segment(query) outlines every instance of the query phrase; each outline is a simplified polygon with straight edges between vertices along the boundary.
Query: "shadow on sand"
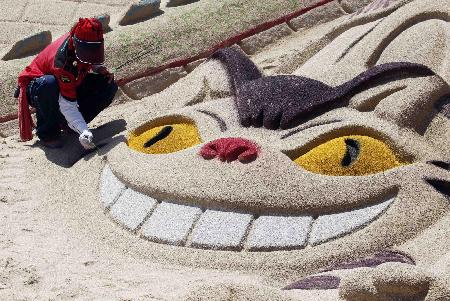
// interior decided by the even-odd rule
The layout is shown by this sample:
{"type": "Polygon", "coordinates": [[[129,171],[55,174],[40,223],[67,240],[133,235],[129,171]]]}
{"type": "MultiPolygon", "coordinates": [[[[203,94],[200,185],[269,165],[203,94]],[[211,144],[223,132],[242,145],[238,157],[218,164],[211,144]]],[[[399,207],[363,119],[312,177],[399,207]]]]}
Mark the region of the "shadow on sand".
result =
{"type": "Polygon", "coordinates": [[[124,136],[113,137],[126,129],[126,122],[122,119],[118,120],[115,120],[102,125],[92,130],[94,137],[94,142],[97,146],[97,148],[90,150],[85,150],[78,141],[78,134],[74,133],[67,134],[62,137],[64,144],[63,148],[55,149],[47,148],[41,145],[39,141],[35,143],[35,146],[43,149],[48,160],[62,167],[69,168],[83,158],[88,159],[93,157],[89,155],[104,155],[116,145],[119,143],[124,141],[124,136]]]}

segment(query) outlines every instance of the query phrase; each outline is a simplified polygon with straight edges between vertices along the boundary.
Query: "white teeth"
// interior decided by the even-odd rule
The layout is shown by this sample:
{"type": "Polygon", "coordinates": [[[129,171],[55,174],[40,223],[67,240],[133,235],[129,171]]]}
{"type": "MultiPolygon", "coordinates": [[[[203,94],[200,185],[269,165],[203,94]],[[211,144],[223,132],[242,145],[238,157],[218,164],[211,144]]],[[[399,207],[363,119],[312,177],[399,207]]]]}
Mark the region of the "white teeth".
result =
{"type": "Polygon", "coordinates": [[[151,240],[176,245],[184,245],[187,238],[192,229],[195,222],[198,219],[202,212],[201,208],[162,202],[155,210],[148,220],[142,227],[142,232],[143,236],[151,240]]]}
{"type": "Polygon", "coordinates": [[[137,229],[141,224],[150,212],[155,208],[157,204],[156,200],[145,195],[138,193],[131,189],[126,189],[118,199],[116,203],[112,206],[110,212],[114,220],[115,220],[122,224],[127,228],[133,231],[137,229]]]}
{"type": "Polygon", "coordinates": [[[339,237],[352,232],[367,225],[386,210],[395,198],[392,198],[379,204],[352,211],[334,214],[320,216],[314,221],[311,232],[309,242],[312,245],[323,243],[333,238],[339,237]]]}
{"type": "Polygon", "coordinates": [[[313,219],[311,216],[260,216],[254,223],[247,242],[247,247],[251,250],[263,250],[284,249],[301,248],[305,246],[307,242],[307,239],[313,219]]]}
{"type": "Polygon", "coordinates": [[[356,231],[367,225],[388,209],[394,198],[379,204],[352,211],[320,216],[315,220],[310,216],[286,216],[264,215],[257,217],[252,214],[227,211],[220,211],[208,209],[204,211],[201,207],[177,204],[165,201],[161,202],[128,188],[115,177],[109,167],[105,167],[101,175],[100,196],[101,202],[105,208],[110,208],[110,214],[115,221],[132,231],[139,231],[143,237],[152,241],[174,245],[213,249],[264,251],[302,249],[308,243],[314,246],[356,231]]]}
{"type": "Polygon", "coordinates": [[[104,207],[106,208],[113,204],[125,188],[125,185],[118,180],[114,175],[111,170],[107,165],[103,170],[101,177],[100,194],[100,198],[102,202],[104,207]]]}
{"type": "Polygon", "coordinates": [[[215,249],[241,249],[242,242],[253,218],[252,214],[246,214],[231,212],[211,210],[206,210],[202,215],[197,224],[193,232],[192,239],[192,245],[194,246],[215,249]]]}

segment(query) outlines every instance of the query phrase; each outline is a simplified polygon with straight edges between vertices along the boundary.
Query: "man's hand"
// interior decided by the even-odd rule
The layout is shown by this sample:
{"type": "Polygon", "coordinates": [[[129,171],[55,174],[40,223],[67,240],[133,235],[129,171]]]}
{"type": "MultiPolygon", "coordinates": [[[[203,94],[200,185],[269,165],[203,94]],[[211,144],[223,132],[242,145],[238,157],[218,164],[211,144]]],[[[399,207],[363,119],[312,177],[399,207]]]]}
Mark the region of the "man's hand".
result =
{"type": "Polygon", "coordinates": [[[92,68],[93,71],[97,73],[105,76],[108,77],[108,83],[111,83],[114,79],[114,74],[109,71],[105,66],[101,65],[94,65],[92,68]]]}
{"type": "Polygon", "coordinates": [[[88,130],[85,130],[80,134],[79,139],[79,140],[82,146],[87,150],[95,148],[95,144],[93,142],[93,136],[92,132],[88,130]]]}

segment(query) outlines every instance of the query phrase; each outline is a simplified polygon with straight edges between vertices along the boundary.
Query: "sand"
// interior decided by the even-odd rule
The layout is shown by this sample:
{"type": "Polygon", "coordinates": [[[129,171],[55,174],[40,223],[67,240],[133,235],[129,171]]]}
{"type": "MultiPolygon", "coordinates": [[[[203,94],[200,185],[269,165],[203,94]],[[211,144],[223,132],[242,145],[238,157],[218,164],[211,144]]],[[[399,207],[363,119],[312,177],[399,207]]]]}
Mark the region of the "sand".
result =
{"type": "MultiPolygon", "coordinates": [[[[165,90],[152,96],[110,107],[93,121],[92,128],[119,120],[114,136],[98,141],[108,144],[86,156],[70,147],[64,150],[79,156],[47,151],[34,140],[22,144],[15,135],[0,139],[0,221],[0,298],[7,300],[254,300],[394,300],[400,296],[407,300],[450,300],[450,279],[448,163],[450,158],[446,147],[450,142],[446,95],[450,93],[449,69],[448,40],[449,1],[398,1],[391,7],[342,17],[314,28],[295,33],[249,58],[261,68],[273,64],[266,76],[290,69],[289,74],[310,77],[335,87],[375,65],[398,60],[427,65],[436,75],[416,77],[403,76],[383,80],[348,99],[348,104],[313,117],[293,129],[277,130],[241,126],[234,103],[235,91],[227,75],[227,68],[214,60],[208,60],[165,90]],[[293,160],[336,138],[366,136],[385,144],[403,165],[374,172],[361,176],[325,175],[301,169],[293,160]],[[126,142],[129,133],[138,128],[145,130],[186,120],[195,121],[201,139],[195,145],[170,154],[148,154],[130,149],[126,142]],[[246,165],[235,159],[224,163],[216,157],[207,160],[199,155],[202,145],[229,136],[250,139],[260,148],[255,159],[246,165]],[[338,286],[325,290],[316,283],[314,289],[282,290],[291,283],[320,276],[338,280],[338,286]],[[400,262],[389,255],[384,263],[355,265],[356,261],[389,249],[409,259],[400,262]],[[141,207],[131,210],[139,202],[153,206],[133,230],[125,222],[138,217],[141,207]],[[177,235],[181,219],[188,217],[194,211],[194,218],[180,240],[177,235]],[[156,219],[156,214],[166,217],[178,209],[169,219],[156,219]],[[416,46],[419,36],[428,42],[416,46]],[[73,167],[61,166],[70,159],[73,167]],[[166,233],[176,233],[163,240],[166,233]],[[105,176],[108,167],[112,174],[105,176]]],[[[108,136],[104,127],[97,129],[96,136],[108,136]]]]}
{"type": "MultiPolygon", "coordinates": [[[[7,0],[2,6],[6,13],[0,16],[0,32],[3,38],[0,42],[0,54],[9,50],[18,41],[31,35],[44,31],[51,31],[54,40],[69,30],[70,26],[81,16],[93,16],[110,15],[110,30],[106,36],[106,62],[109,67],[116,69],[116,79],[128,79],[136,76],[140,78],[149,69],[167,64],[173,61],[189,59],[228,39],[265,22],[275,20],[297,10],[320,4],[320,0],[290,1],[250,1],[234,0],[226,5],[216,1],[202,0],[175,7],[168,7],[166,2],[161,3],[160,12],[133,25],[121,26],[120,21],[131,2],[124,0],[101,1],[93,3],[85,1],[40,0],[20,1],[20,7],[15,1],[7,0]],[[47,20],[46,16],[50,16],[51,20],[47,20]]],[[[4,84],[0,89],[2,101],[0,105],[0,116],[8,115],[16,113],[15,100],[10,92],[15,90],[16,76],[34,56],[22,60],[17,59],[0,62],[1,69],[0,78],[4,84]]],[[[185,76],[184,65],[177,68],[172,68],[150,79],[151,85],[144,79],[123,87],[123,92],[133,99],[141,98],[159,92],[181,77],[185,76]]],[[[259,46],[284,35],[278,35],[276,30],[263,44],[255,43],[259,46]]],[[[339,16],[327,11],[322,11],[328,21],[339,16]]],[[[361,7],[364,3],[355,3],[350,5],[355,9],[361,7]]],[[[312,24],[320,20],[313,19],[308,22],[312,24]]],[[[323,9],[319,6],[315,13],[323,9]]]]}

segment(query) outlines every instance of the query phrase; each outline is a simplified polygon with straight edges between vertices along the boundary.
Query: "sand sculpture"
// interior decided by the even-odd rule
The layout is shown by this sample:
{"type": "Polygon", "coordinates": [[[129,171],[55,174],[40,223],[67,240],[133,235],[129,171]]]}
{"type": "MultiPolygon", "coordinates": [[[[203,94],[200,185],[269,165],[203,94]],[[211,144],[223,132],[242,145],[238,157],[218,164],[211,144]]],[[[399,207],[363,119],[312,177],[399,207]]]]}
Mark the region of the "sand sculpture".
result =
{"type": "Polygon", "coordinates": [[[214,55],[186,76],[161,93],[111,109],[100,121],[122,118],[127,122],[127,130],[106,141],[108,145],[79,161],[46,194],[57,193],[68,198],[63,204],[48,204],[49,212],[58,211],[58,218],[97,248],[152,262],[175,265],[178,271],[212,268],[217,269],[225,280],[197,285],[177,299],[193,300],[345,300],[349,301],[414,300],[438,301],[450,300],[450,113],[450,53],[449,0],[405,0],[401,1],[375,1],[372,7],[319,26],[303,35],[309,43],[267,74],[258,67],[258,57],[248,58],[238,49],[225,49],[214,55]],[[281,72],[289,85],[296,85],[293,98],[276,79],[281,72]],[[78,177],[88,171],[99,183],[93,187],[87,184],[93,180],[78,177]],[[236,271],[251,275],[242,281],[236,271]],[[238,75],[247,75],[244,81],[236,82],[238,75]],[[84,189],[82,194],[73,194],[80,186],[84,189]]]}
{"type": "MultiPolygon", "coordinates": [[[[108,153],[100,184],[102,203],[110,217],[139,236],[161,245],[178,245],[181,257],[186,251],[219,265],[226,263],[249,268],[294,270],[304,275],[326,271],[293,284],[287,289],[339,289],[341,298],[349,300],[383,300],[381,296],[415,298],[427,296],[425,300],[443,300],[450,297],[446,275],[432,277],[423,270],[427,255],[407,247],[409,242],[418,239],[418,234],[431,229],[448,215],[449,201],[448,153],[430,146],[433,119],[442,117],[437,102],[450,91],[448,84],[448,51],[445,47],[433,56],[425,54],[433,44],[424,45],[414,40],[432,28],[448,32],[448,1],[411,1],[387,16],[375,15],[357,20],[357,16],[342,21],[354,25],[313,56],[289,76],[262,76],[261,71],[240,50],[228,49],[219,51],[187,77],[159,95],[159,99],[169,98],[180,101],[181,108],[154,118],[132,120],[141,123],[128,137],[128,143],[120,143],[108,153]],[[241,162],[237,157],[252,150],[249,141],[255,145],[251,162],[241,162]],[[192,143],[181,140],[182,149],[172,146],[179,134],[192,143]],[[330,86],[343,91],[331,98],[330,86]],[[211,92],[223,89],[222,95],[211,97],[211,92]],[[333,98],[340,104],[336,107],[326,102],[333,98]],[[212,156],[205,156],[205,142],[207,147],[212,156]],[[340,276],[339,270],[354,271],[340,276]],[[159,142],[150,141],[159,135],[159,142]],[[422,45],[418,53],[415,48],[422,45]]],[[[445,43],[437,32],[432,36],[433,43],[445,43]]],[[[448,248],[440,244],[445,249],[429,251],[448,256],[448,248]]],[[[449,231],[444,233],[437,241],[448,241],[449,231]]]]}

